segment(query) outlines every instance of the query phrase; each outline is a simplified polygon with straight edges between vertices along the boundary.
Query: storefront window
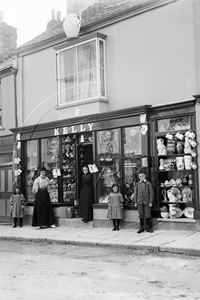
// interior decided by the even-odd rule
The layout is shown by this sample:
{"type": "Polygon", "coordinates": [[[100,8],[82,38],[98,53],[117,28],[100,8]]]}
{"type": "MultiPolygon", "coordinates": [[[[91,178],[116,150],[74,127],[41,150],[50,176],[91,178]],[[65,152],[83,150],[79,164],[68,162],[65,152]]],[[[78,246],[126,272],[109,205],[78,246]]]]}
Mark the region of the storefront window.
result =
{"type": "Polygon", "coordinates": [[[157,121],[158,131],[159,132],[164,132],[176,130],[186,130],[191,129],[190,118],[189,116],[183,116],[185,117],[171,118],[159,120],[157,121]]]}
{"type": "Polygon", "coordinates": [[[99,175],[97,181],[97,192],[99,199],[99,203],[107,203],[109,194],[110,194],[113,183],[119,183],[120,177],[120,172],[119,149],[119,133],[118,129],[112,129],[114,130],[109,130],[97,132],[97,159],[98,163],[99,175]]]}
{"type": "Polygon", "coordinates": [[[64,136],[62,139],[62,154],[63,174],[63,201],[66,202],[73,202],[76,198],[76,166],[75,161],[76,163],[75,156],[75,138],[76,137],[68,135],[70,136],[64,136]]]}
{"type": "Polygon", "coordinates": [[[37,177],[38,161],[38,141],[36,140],[32,140],[27,142],[27,175],[26,179],[27,193],[28,201],[33,201],[34,199],[34,194],[32,193],[32,189],[33,183],[36,177],[37,177]]]}
{"type": "Polygon", "coordinates": [[[126,203],[133,203],[131,196],[134,192],[134,188],[137,180],[137,176],[138,172],[141,168],[141,160],[142,148],[141,137],[140,126],[137,126],[133,127],[123,128],[123,137],[124,159],[124,189],[125,199],[126,203]]]}
{"type": "Polygon", "coordinates": [[[58,202],[58,183],[57,179],[58,169],[60,173],[60,167],[59,146],[59,137],[53,137],[51,138],[42,139],[41,142],[41,161],[42,159],[41,165],[43,165],[47,170],[47,175],[50,180],[51,178],[51,182],[49,185],[48,189],[50,196],[51,201],[54,202],[58,202]]]}

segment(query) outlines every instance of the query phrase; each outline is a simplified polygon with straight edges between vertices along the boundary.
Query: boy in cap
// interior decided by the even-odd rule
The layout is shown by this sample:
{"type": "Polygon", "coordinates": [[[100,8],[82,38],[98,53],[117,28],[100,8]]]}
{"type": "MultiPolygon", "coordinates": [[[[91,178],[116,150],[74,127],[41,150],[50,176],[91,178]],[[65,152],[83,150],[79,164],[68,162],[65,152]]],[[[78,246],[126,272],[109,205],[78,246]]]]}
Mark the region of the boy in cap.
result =
{"type": "Polygon", "coordinates": [[[138,209],[139,216],[140,220],[140,227],[137,233],[142,233],[144,230],[144,220],[146,220],[147,232],[153,233],[152,227],[151,214],[151,209],[153,205],[153,190],[151,182],[147,181],[146,178],[146,174],[142,171],[140,171],[138,175],[139,175],[139,182],[136,183],[134,195],[135,203],[135,207],[139,208],[138,209]]]}

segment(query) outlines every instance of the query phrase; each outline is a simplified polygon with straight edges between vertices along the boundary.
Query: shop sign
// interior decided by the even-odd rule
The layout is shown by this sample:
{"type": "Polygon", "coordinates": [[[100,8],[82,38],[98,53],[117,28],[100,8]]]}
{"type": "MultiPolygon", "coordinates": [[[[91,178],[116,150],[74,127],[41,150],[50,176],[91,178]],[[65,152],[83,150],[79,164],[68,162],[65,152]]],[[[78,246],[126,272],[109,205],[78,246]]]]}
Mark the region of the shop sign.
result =
{"type": "Polygon", "coordinates": [[[83,132],[92,131],[93,129],[93,123],[89,123],[85,124],[82,124],[71,126],[59,128],[55,128],[54,131],[54,136],[70,134],[74,134],[79,132],[83,132]]]}

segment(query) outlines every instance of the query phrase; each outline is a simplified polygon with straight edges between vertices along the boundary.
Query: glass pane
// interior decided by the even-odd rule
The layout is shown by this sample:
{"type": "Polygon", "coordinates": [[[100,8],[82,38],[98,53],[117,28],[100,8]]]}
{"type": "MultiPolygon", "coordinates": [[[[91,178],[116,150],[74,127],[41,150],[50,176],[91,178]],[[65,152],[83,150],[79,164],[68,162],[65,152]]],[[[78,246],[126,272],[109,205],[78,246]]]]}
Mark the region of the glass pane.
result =
{"type": "Polygon", "coordinates": [[[88,70],[96,67],[96,42],[94,41],[92,42],[81,45],[77,47],[78,63],[78,72],[80,72],[88,70]]]}
{"type": "Polygon", "coordinates": [[[38,144],[37,140],[27,141],[27,168],[26,181],[27,193],[27,197],[28,201],[30,201],[34,200],[34,194],[32,193],[32,189],[33,183],[36,177],[37,177],[38,163],[38,144]]]}
{"type": "Polygon", "coordinates": [[[76,101],[77,99],[77,79],[76,75],[71,75],[60,81],[60,104],[63,104],[67,102],[76,101]]]}
{"type": "Polygon", "coordinates": [[[1,192],[5,192],[5,170],[1,170],[0,173],[0,190],[1,192]]]}
{"type": "Polygon", "coordinates": [[[100,84],[101,92],[101,96],[105,97],[105,86],[104,73],[104,69],[101,68],[100,71],[100,84]]]}
{"type": "Polygon", "coordinates": [[[79,91],[79,99],[85,99],[97,96],[97,78],[96,69],[92,69],[94,70],[90,70],[79,73],[79,87],[78,85],[79,91]]]}
{"type": "Polygon", "coordinates": [[[112,188],[113,183],[119,183],[121,173],[120,169],[119,154],[119,141],[118,136],[119,138],[118,128],[113,130],[109,130],[97,132],[97,151],[98,155],[97,158],[98,164],[99,174],[97,182],[97,194],[99,197],[99,203],[107,203],[108,197],[111,191],[111,186],[112,188]]]}
{"type": "Polygon", "coordinates": [[[76,60],[76,48],[73,48],[66,50],[60,53],[59,56],[59,62],[60,78],[67,77],[65,76],[77,73],[76,60]]]}
{"type": "Polygon", "coordinates": [[[190,118],[189,116],[184,116],[186,117],[171,118],[159,120],[157,122],[158,132],[163,132],[175,130],[184,130],[191,129],[191,125],[190,118]]]}
{"type": "Polygon", "coordinates": [[[99,47],[100,61],[100,67],[103,68],[104,68],[104,43],[101,39],[99,42],[99,47]]]}
{"type": "Polygon", "coordinates": [[[72,135],[68,135],[70,136],[64,136],[62,139],[62,153],[63,173],[63,201],[66,202],[73,202],[76,198],[76,174],[75,153],[75,141],[72,135]]]}
{"type": "Polygon", "coordinates": [[[53,171],[54,168],[59,167],[58,163],[59,155],[59,137],[51,137],[53,138],[49,138],[43,139],[41,141],[41,154],[42,152],[41,161],[42,165],[48,170],[53,171]]]}
{"type": "Polygon", "coordinates": [[[96,61],[96,44],[94,40],[93,42],[87,43],[82,45],[78,47],[77,51],[78,55],[78,81],[79,95],[79,99],[85,99],[97,96],[97,82],[96,61]]]}
{"type": "Polygon", "coordinates": [[[126,203],[133,203],[131,196],[134,192],[134,188],[138,178],[137,177],[138,172],[141,168],[141,156],[142,152],[141,137],[140,126],[133,126],[135,127],[131,127],[125,128],[123,130],[123,134],[124,156],[124,189],[125,199],[126,203]]]}
{"type": "Polygon", "coordinates": [[[41,165],[45,166],[47,170],[47,177],[52,180],[48,187],[50,198],[52,202],[58,202],[58,184],[57,177],[53,178],[53,173],[54,171],[59,169],[60,171],[60,166],[59,145],[59,137],[51,137],[53,138],[49,138],[43,139],[41,141],[41,146],[42,160],[41,165]]]}
{"type": "Polygon", "coordinates": [[[133,155],[141,155],[142,153],[141,139],[141,135],[140,126],[137,126],[133,127],[123,128],[123,134],[124,150],[124,154],[126,155],[130,155],[128,156],[133,157],[133,155]]]}
{"type": "Polygon", "coordinates": [[[8,169],[8,185],[7,192],[12,192],[13,177],[13,170],[12,169],[8,169]]]}

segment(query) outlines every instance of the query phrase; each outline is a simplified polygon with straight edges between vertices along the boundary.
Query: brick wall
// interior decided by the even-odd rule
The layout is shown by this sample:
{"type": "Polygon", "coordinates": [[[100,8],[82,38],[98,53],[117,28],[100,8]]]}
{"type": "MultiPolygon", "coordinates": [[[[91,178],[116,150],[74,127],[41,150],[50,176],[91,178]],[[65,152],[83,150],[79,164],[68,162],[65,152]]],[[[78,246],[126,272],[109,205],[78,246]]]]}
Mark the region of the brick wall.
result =
{"type": "Polygon", "coordinates": [[[0,22],[0,63],[12,56],[12,50],[16,49],[17,45],[17,30],[16,28],[6,24],[5,22],[0,22]]]}

